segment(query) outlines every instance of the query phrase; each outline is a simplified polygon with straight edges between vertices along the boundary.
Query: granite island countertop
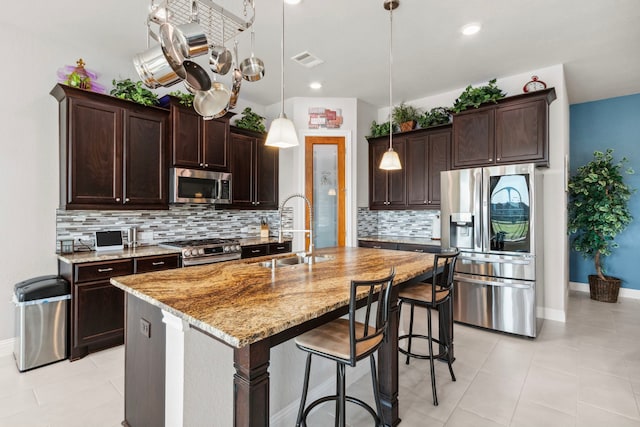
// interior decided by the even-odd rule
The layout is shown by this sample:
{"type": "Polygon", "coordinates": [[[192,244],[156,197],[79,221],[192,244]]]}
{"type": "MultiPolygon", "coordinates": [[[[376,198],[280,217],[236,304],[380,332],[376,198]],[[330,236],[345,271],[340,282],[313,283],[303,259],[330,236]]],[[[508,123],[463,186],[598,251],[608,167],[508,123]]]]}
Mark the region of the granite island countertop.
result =
{"type": "Polygon", "coordinates": [[[441,246],[441,241],[432,239],[428,237],[418,237],[396,236],[374,235],[370,235],[366,236],[359,236],[357,240],[363,240],[377,242],[404,243],[405,244],[427,245],[434,246],[441,246]]]}
{"type": "Polygon", "coordinates": [[[387,276],[392,265],[396,267],[395,285],[430,273],[433,263],[433,254],[364,248],[341,247],[318,249],[315,254],[328,256],[333,259],[311,265],[301,264],[273,269],[263,267],[258,263],[273,258],[291,257],[291,254],[239,260],[165,271],[112,278],[111,283],[126,292],[181,318],[190,324],[233,347],[240,348],[259,341],[348,304],[351,279],[366,280],[387,276]]]}

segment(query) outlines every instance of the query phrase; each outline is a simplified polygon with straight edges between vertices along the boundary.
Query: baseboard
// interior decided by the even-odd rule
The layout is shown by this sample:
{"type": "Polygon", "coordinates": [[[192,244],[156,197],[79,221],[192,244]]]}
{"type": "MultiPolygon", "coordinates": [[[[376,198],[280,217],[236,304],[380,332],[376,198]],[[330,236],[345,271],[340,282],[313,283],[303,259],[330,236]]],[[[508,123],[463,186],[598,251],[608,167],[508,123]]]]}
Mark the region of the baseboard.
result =
{"type": "MultiPolygon", "coordinates": [[[[301,399],[297,399],[270,417],[269,427],[288,427],[295,425],[301,399]]],[[[311,402],[323,396],[335,394],[335,377],[333,376],[309,391],[307,397],[307,402],[311,402]]],[[[369,375],[369,369],[370,365],[366,359],[354,368],[347,368],[346,377],[346,386],[348,387],[365,375],[369,375]]]]}
{"type": "Polygon", "coordinates": [[[545,320],[549,320],[561,322],[566,322],[566,312],[562,310],[552,309],[548,308],[544,308],[544,313],[543,317],[545,320]]]}
{"type": "Polygon", "coordinates": [[[5,356],[12,355],[13,353],[14,348],[15,338],[9,338],[11,339],[7,339],[0,341],[0,357],[5,356]]]}
{"type": "MultiPolygon", "coordinates": [[[[619,291],[619,297],[633,299],[640,299],[640,290],[621,287],[619,291]]],[[[574,282],[570,282],[570,289],[574,291],[583,292],[589,293],[589,283],[574,282]]]]}

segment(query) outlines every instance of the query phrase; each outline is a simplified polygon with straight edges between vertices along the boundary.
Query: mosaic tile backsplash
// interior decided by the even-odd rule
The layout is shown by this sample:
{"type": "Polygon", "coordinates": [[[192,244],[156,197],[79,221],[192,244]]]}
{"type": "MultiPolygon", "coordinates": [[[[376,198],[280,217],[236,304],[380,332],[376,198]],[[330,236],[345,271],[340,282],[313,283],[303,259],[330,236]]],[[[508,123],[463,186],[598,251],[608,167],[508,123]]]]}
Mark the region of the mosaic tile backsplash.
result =
{"type": "Polygon", "coordinates": [[[432,231],[433,220],[440,215],[440,211],[428,210],[400,210],[396,211],[392,210],[371,210],[366,207],[358,207],[358,236],[368,236],[372,235],[385,236],[420,237],[432,238],[432,231]]]}
{"type": "MultiPolygon", "coordinates": [[[[56,210],[56,237],[58,241],[65,239],[73,239],[76,245],[78,241],[91,247],[94,243],[94,231],[121,230],[126,240],[126,229],[136,227],[139,245],[152,245],[168,241],[203,238],[243,238],[254,237],[260,234],[261,219],[265,219],[270,228],[270,236],[277,236],[279,224],[279,212],[275,210],[226,210],[205,205],[170,205],[170,210],[108,211],[56,210]]],[[[284,228],[292,228],[293,218],[293,207],[286,207],[283,213],[284,228]]]]}

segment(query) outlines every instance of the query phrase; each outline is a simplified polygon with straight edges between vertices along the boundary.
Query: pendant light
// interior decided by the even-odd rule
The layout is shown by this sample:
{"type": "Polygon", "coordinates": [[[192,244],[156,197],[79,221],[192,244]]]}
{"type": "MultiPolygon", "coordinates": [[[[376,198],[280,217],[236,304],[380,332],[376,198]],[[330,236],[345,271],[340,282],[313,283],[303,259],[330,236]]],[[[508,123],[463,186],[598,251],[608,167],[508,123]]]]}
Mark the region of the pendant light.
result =
{"type": "Polygon", "coordinates": [[[282,0],[282,24],[281,47],[281,111],[279,117],[271,122],[265,145],[274,147],[285,148],[293,147],[299,145],[297,134],[296,130],[292,121],[288,119],[284,112],[284,10],[285,12],[284,0],[282,0]]]}
{"type": "Polygon", "coordinates": [[[391,117],[392,107],[393,103],[392,98],[392,61],[393,31],[393,17],[392,19],[393,10],[399,7],[400,0],[384,0],[384,9],[389,10],[390,18],[390,30],[389,65],[389,106],[390,122],[389,145],[389,149],[384,154],[379,164],[379,168],[385,170],[400,170],[402,168],[398,154],[393,148],[392,142],[393,136],[393,125],[391,117]]]}

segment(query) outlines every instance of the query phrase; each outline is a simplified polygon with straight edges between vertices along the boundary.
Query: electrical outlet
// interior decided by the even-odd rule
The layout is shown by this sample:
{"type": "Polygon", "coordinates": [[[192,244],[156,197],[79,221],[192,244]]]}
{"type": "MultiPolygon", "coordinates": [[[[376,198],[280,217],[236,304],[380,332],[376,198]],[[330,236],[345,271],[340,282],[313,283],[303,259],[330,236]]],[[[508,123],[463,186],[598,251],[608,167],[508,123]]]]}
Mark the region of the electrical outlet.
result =
{"type": "Polygon", "coordinates": [[[150,338],[151,334],[151,323],[145,319],[141,318],[140,321],[141,332],[146,338],[150,338]]]}

